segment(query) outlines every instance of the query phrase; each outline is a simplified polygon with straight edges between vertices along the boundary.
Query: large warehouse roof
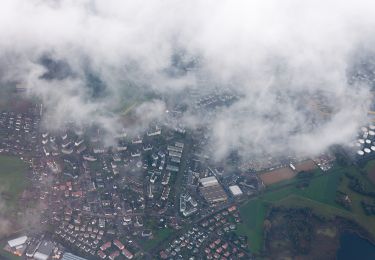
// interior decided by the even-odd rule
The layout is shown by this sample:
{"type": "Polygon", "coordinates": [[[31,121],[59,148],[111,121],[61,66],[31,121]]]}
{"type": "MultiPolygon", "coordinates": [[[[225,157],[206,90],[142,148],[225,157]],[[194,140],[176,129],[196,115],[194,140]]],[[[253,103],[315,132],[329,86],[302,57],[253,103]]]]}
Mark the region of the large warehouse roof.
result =
{"type": "Polygon", "coordinates": [[[227,196],[225,192],[221,186],[219,185],[211,185],[213,186],[201,187],[200,186],[200,191],[202,195],[206,200],[207,202],[211,203],[215,203],[225,201],[227,200],[227,196]]]}
{"type": "Polygon", "coordinates": [[[52,242],[48,241],[43,241],[41,245],[39,247],[37,251],[34,255],[34,258],[40,260],[47,260],[49,256],[52,252],[54,247],[54,245],[52,242]]]}
{"type": "Polygon", "coordinates": [[[218,185],[218,182],[215,176],[212,176],[208,177],[200,179],[200,181],[203,187],[213,186],[214,185],[218,185]]]}
{"type": "Polygon", "coordinates": [[[234,186],[229,186],[229,189],[233,196],[239,196],[243,194],[243,193],[239,186],[237,185],[232,185],[234,186]]]}
{"type": "Polygon", "coordinates": [[[8,245],[11,247],[16,247],[23,244],[27,241],[27,236],[22,236],[17,238],[16,238],[12,240],[10,240],[8,241],[8,245]]]}
{"type": "Polygon", "coordinates": [[[70,253],[64,253],[64,254],[61,260],[87,260],[87,259],[80,257],[70,253]]]}

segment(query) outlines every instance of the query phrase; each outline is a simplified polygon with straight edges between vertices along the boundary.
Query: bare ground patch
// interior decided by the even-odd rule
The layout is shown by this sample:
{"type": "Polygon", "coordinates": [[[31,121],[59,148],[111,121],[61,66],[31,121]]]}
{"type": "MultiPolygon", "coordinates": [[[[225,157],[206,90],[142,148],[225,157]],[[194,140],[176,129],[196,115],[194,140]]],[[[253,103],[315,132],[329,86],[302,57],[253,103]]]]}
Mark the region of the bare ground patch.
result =
{"type": "Polygon", "coordinates": [[[296,173],[290,168],[288,167],[285,167],[281,168],[264,173],[260,175],[261,180],[263,181],[265,185],[268,185],[276,183],[281,181],[290,179],[294,177],[295,177],[296,173]]]}

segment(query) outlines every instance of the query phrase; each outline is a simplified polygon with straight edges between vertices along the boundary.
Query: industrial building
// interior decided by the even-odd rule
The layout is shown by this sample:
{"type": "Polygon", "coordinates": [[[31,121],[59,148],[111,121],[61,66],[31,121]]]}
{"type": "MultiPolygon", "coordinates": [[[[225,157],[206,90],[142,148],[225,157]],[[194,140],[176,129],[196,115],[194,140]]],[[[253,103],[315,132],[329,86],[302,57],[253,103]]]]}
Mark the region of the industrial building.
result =
{"type": "Polygon", "coordinates": [[[27,243],[28,237],[26,236],[22,236],[8,241],[6,248],[7,248],[6,250],[16,255],[22,255],[25,251],[27,247],[26,241],[27,243]]]}
{"type": "Polygon", "coordinates": [[[223,202],[227,200],[228,199],[227,195],[218,181],[215,176],[210,176],[212,177],[208,177],[200,179],[201,187],[199,187],[199,190],[201,194],[205,199],[207,202],[212,204],[214,203],[223,202]]]}
{"type": "Polygon", "coordinates": [[[217,185],[219,184],[217,178],[215,176],[212,176],[208,177],[200,179],[200,182],[203,187],[207,187],[217,185]]]}
{"type": "Polygon", "coordinates": [[[37,260],[47,260],[51,254],[55,246],[54,245],[51,241],[46,241],[46,240],[42,242],[39,247],[35,253],[33,257],[37,260]]]}
{"type": "Polygon", "coordinates": [[[232,195],[232,196],[237,197],[243,195],[243,193],[239,186],[237,185],[231,185],[233,186],[229,186],[229,189],[232,195]]]}
{"type": "Polygon", "coordinates": [[[27,240],[27,236],[22,236],[17,238],[16,238],[8,241],[8,245],[12,248],[15,248],[24,244],[27,240]]]}
{"type": "Polygon", "coordinates": [[[86,260],[88,259],[84,258],[74,255],[70,253],[64,253],[64,254],[61,260],[86,260]]]}

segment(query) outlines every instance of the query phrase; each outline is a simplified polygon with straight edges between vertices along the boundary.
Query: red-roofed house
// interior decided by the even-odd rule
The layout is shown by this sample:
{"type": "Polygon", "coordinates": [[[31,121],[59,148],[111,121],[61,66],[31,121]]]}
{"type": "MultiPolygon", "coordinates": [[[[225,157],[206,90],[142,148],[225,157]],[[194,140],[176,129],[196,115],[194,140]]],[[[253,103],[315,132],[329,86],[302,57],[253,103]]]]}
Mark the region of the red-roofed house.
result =
{"type": "Polygon", "coordinates": [[[101,259],[105,259],[106,258],[106,254],[104,254],[104,251],[103,253],[100,249],[97,254],[98,254],[98,255],[101,259]]]}
{"type": "Polygon", "coordinates": [[[112,243],[109,241],[107,242],[100,247],[101,250],[104,251],[109,248],[111,247],[112,243]]]}
{"type": "Polygon", "coordinates": [[[120,255],[120,252],[118,251],[113,252],[111,255],[110,253],[109,259],[113,260],[120,255]]]}
{"type": "Polygon", "coordinates": [[[122,250],[122,254],[128,259],[132,259],[133,258],[133,254],[125,248],[122,250]]]}
{"type": "Polygon", "coordinates": [[[126,247],[118,240],[116,238],[113,242],[116,247],[120,250],[122,250],[126,247]]]}

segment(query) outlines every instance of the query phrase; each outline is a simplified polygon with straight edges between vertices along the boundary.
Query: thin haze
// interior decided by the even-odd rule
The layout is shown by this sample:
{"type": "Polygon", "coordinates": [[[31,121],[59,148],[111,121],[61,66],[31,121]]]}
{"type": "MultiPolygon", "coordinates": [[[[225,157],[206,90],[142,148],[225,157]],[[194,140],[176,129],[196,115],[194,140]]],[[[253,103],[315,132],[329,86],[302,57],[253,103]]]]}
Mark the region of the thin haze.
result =
{"type": "MultiPolygon", "coordinates": [[[[365,83],[357,82],[348,83],[348,73],[360,52],[370,53],[374,51],[373,37],[375,28],[375,1],[276,1],[134,1],[112,0],[101,1],[75,0],[2,0],[0,11],[0,78],[3,85],[13,82],[27,88],[29,94],[40,97],[48,108],[47,125],[58,126],[71,119],[79,124],[95,122],[112,132],[120,128],[115,111],[135,93],[150,93],[175,99],[177,103],[181,100],[190,107],[182,120],[188,127],[194,128],[204,124],[210,133],[212,146],[218,157],[225,156],[230,150],[238,150],[244,155],[256,152],[273,151],[277,153],[295,152],[307,154],[314,154],[323,151],[332,144],[349,142],[359,125],[365,122],[372,87],[365,83]],[[195,101],[185,94],[198,89],[202,93],[213,93],[224,89],[238,97],[232,105],[222,107],[211,114],[193,109],[195,101]],[[323,105],[329,107],[330,115],[322,118],[316,115],[316,104],[324,101],[323,105]],[[189,70],[180,69],[188,64],[193,64],[189,70]],[[179,61],[176,66],[176,54],[179,61]]],[[[135,114],[144,116],[144,122],[164,117],[165,104],[160,100],[142,103],[135,114]]]]}

